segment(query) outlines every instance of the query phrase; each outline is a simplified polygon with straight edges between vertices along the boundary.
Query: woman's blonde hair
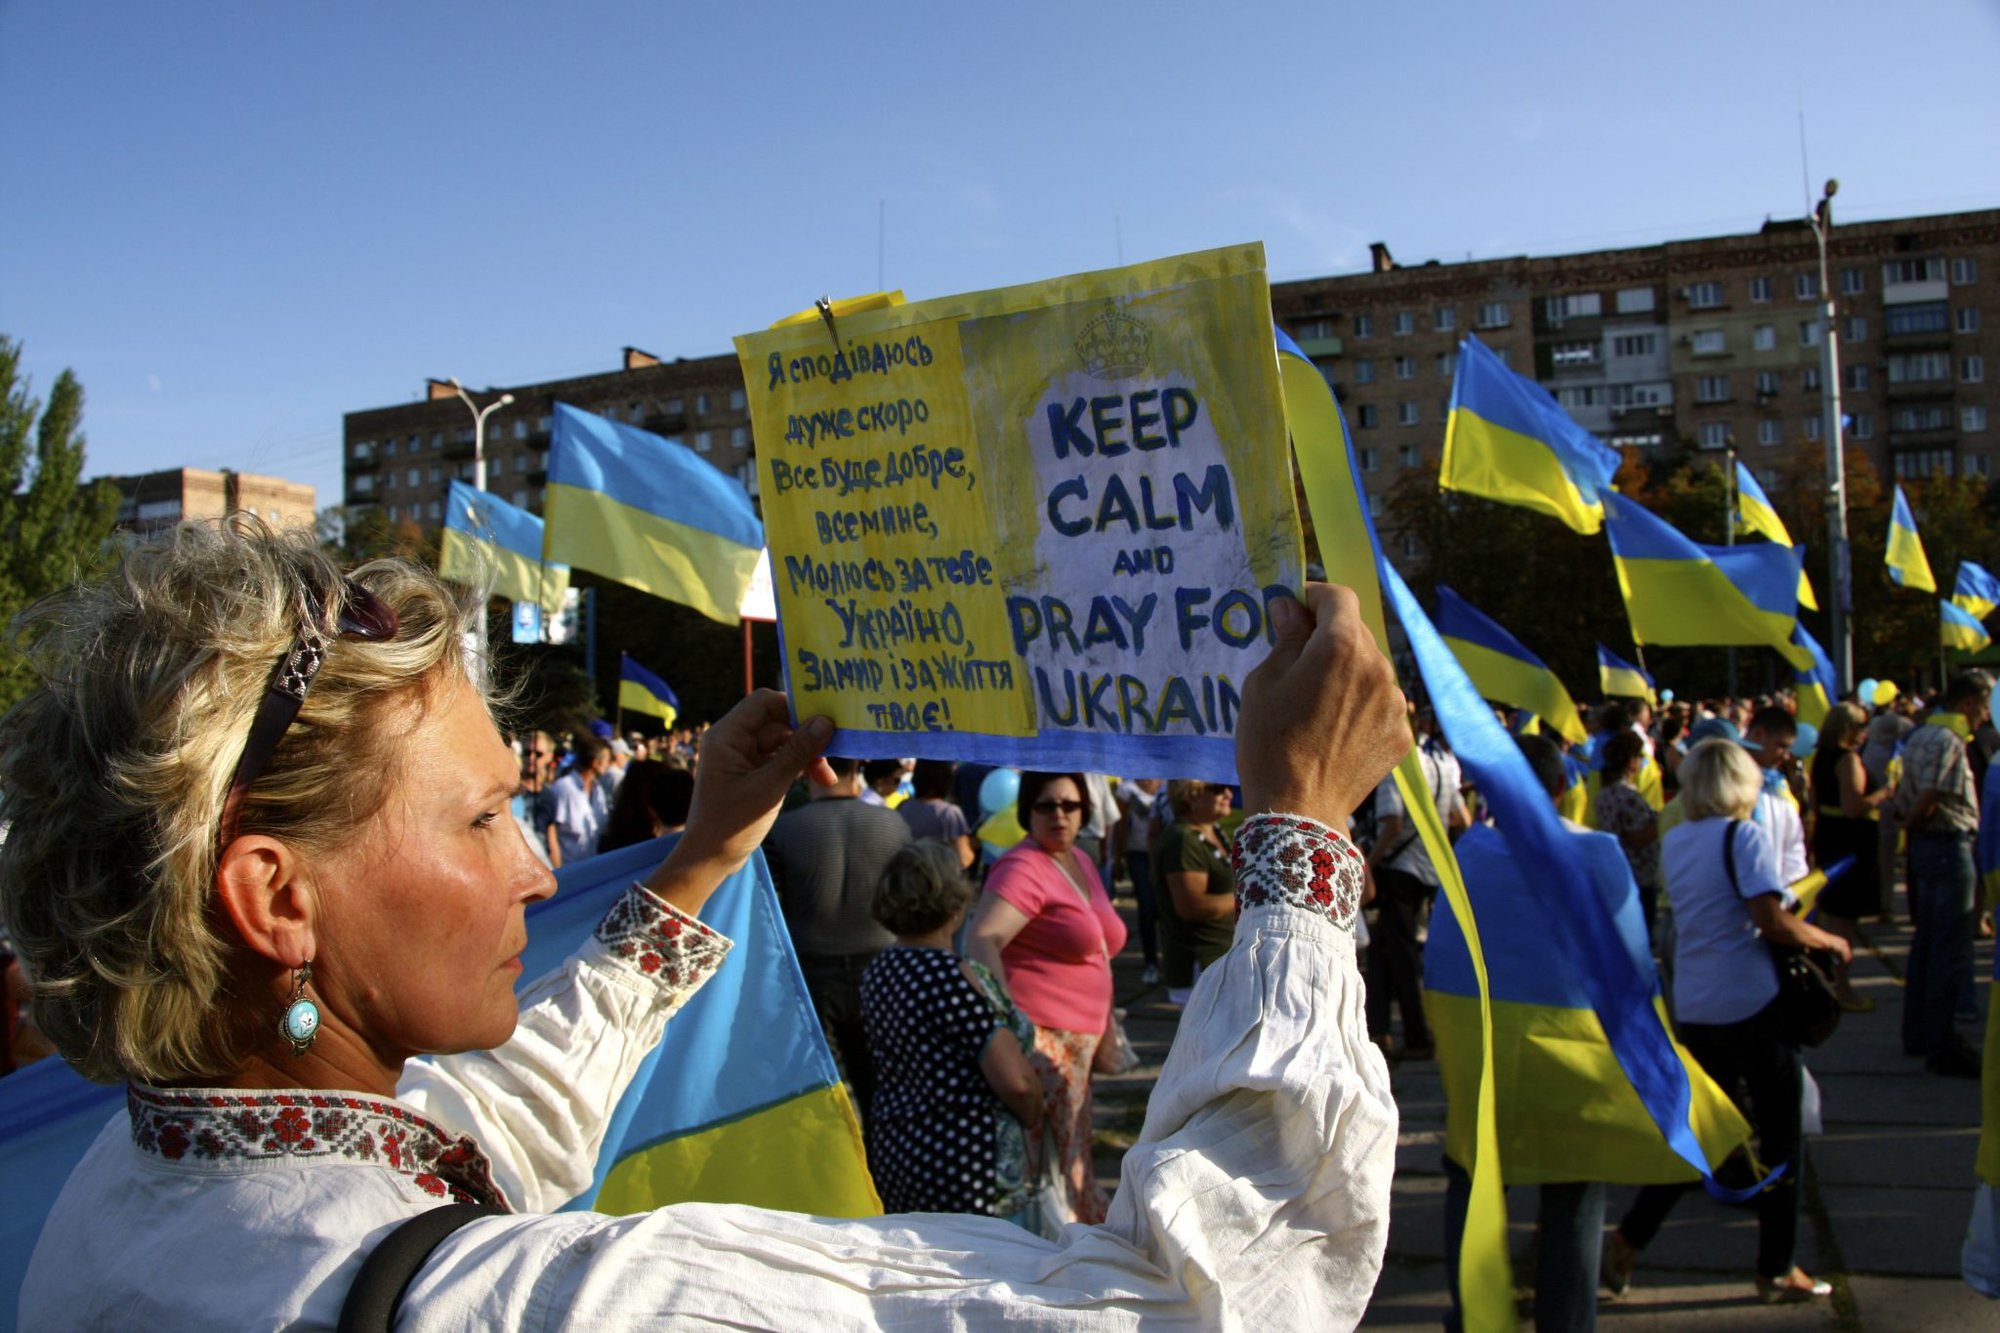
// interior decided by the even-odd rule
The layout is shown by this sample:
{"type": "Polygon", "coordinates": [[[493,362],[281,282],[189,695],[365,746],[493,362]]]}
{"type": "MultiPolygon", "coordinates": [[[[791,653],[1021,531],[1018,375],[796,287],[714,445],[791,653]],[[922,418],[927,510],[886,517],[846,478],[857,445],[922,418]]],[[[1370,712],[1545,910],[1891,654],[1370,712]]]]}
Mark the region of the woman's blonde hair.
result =
{"type": "MultiPolygon", "coordinates": [[[[213,894],[224,800],[273,670],[294,645],[304,605],[317,603],[331,625],[346,595],[340,569],[306,531],[275,532],[250,515],[187,525],[130,547],[105,579],[72,587],[31,607],[14,624],[15,643],[39,681],[0,722],[0,784],[11,829],[0,851],[0,907],[33,984],[33,1018],[68,1061],[93,1080],[166,1082],[226,1075],[246,1054],[245,1021],[223,1003],[234,941],[213,894]]],[[[237,833],[272,835],[310,855],[335,849],[376,812],[397,777],[396,743],[421,714],[432,686],[454,678],[480,685],[461,638],[484,606],[484,592],[454,590],[429,570],[403,560],[380,560],[352,575],[396,612],[400,627],[387,642],[333,641],[299,713],[243,802],[237,833]]]]}
{"type": "Polygon", "coordinates": [[[1713,817],[1740,819],[1750,816],[1763,785],[1759,769],[1746,750],[1735,742],[1718,736],[1701,742],[1691,749],[1678,767],[1681,801],[1687,821],[1713,817]]]}
{"type": "Polygon", "coordinates": [[[1839,702],[1831,706],[1824,720],[1817,747],[1834,753],[1843,748],[1847,737],[1867,728],[1867,716],[1860,706],[1851,702],[1839,702]]]}

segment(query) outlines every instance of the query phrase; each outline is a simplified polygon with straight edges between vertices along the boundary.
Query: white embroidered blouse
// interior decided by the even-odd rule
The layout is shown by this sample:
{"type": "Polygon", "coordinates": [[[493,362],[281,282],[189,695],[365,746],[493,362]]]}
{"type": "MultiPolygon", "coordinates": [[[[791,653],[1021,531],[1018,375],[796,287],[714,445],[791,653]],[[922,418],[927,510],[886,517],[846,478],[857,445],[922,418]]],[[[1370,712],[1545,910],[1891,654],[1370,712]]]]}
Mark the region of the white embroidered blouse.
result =
{"type": "Polygon", "coordinates": [[[45,1225],[20,1296],[22,1328],[201,1327],[331,1329],[364,1255],[396,1225],[448,1198],[503,1203],[512,1213],[475,1221],[443,1242],[409,1288],[397,1326],[404,1330],[698,1328],[1346,1328],[1359,1321],[1382,1263],[1398,1122],[1385,1066],[1365,1034],[1352,931],[1361,889],[1361,860],[1341,835],[1307,819],[1264,815],[1247,821],[1236,844],[1240,921],[1232,951],[1201,977],[1103,1226],[1071,1225],[1054,1244],[998,1219],[932,1213],[843,1222],[736,1205],[680,1205],[629,1217],[555,1211],[587,1187],[603,1132],[620,1094],[674,1011],[722,964],[729,942],[635,885],[566,967],[529,988],[515,1036],[499,1050],[412,1062],[393,1102],[355,1094],[164,1090],[138,1086],[74,1172],[45,1225]]]}

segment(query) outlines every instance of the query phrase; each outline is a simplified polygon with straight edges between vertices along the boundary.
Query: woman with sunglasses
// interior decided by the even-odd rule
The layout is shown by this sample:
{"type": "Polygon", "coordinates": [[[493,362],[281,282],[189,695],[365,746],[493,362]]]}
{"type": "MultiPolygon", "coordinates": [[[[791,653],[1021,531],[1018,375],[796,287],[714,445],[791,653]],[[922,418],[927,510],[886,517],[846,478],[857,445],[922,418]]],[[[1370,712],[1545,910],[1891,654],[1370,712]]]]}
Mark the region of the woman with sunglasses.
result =
{"type": "Polygon", "coordinates": [[[1069,1210],[1061,1221],[1102,1222],[1110,1201],[1097,1181],[1093,1160],[1091,1063],[1112,1016],[1111,960],[1128,936],[1091,859],[1075,845],[1089,811],[1085,777],[1078,773],[1023,772],[1017,798],[1017,813],[1029,836],[995,862],[966,937],[967,956],[986,967],[1037,1028],[1031,1060],[1041,1077],[1045,1096],[1043,1150],[1054,1155],[1055,1174],[1069,1210]]]}
{"type": "Polygon", "coordinates": [[[1349,593],[1324,587],[1271,605],[1277,643],[1245,681],[1236,743],[1249,818],[1238,837],[1238,939],[1184,1018],[1106,1224],[1047,1242],[997,1218],[927,1215],[841,1221],[741,1206],[681,1205],[623,1218],[563,1209],[588,1185],[611,1113],[679,1005],[725,962],[730,945],[697,919],[710,892],[752,855],[794,778],[825,773],[826,720],[791,726],[783,696],[760,691],[707,732],[687,829],[666,862],[624,896],[575,956],[517,994],[526,906],[555,887],[506,814],[519,773],[463,641],[486,603],[403,561],[377,561],[344,578],[311,539],[242,519],[179,529],[123,551],[110,576],[40,603],[17,626],[38,686],[0,722],[0,780],[13,830],[0,851],[0,908],[34,984],[34,1016],[72,1066],[129,1093],[48,1215],[19,1300],[22,1327],[334,1327],[365,1258],[402,1225],[455,1198],[491,1209],[432,1247],[400,1299],[402,1329],[927,1327],[1154,1328],[1351,1327],[1381,1266],[1397,1128],[1384,1065],[1364,1039],[1352,936],[1360,863],[1337,829],[1404,746],[1401,696],[1349,593]]]}

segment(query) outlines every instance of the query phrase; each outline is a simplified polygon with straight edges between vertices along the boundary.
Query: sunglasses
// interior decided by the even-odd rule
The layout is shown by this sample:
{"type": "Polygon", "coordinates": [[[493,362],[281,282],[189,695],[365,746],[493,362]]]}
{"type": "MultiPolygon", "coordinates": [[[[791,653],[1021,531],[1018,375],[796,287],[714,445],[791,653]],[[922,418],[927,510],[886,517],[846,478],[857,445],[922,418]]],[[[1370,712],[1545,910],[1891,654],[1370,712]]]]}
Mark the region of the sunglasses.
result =
{"type": "Polygon", "coordinates": [[[1086,807],[1082,800],[1064,800],[1048,799],[1034,802],[1029,809],[1035,813],[1046,815],[1060,814],[1067,815],[1079,813],[1086,807]]]}
{"type": "Polygon", "coordinates": [[[393,638],[400,627],[396,612],[375,594],[349,577],[343,579],[341,603],[331,635],[325,628],[325,609],[311,593],[301,588],[299,602],[299,630],[290,651],[277,663],[257,712],[227,793],[220,824],[220,846],[225,846],[233,839],[249,788],[265,773],[278,745],[300,711],[310,687],[324,663],[328,647],[335,638],[381,643],[393,638]]]}

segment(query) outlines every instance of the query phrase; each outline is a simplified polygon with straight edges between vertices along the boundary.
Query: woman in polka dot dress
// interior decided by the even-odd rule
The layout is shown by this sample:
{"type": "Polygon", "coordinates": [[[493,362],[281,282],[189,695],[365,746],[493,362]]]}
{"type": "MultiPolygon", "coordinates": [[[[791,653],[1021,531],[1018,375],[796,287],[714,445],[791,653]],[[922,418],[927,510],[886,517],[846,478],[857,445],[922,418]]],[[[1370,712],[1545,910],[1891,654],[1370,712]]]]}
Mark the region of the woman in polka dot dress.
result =
{"type": "Polygon", "coordinates": [[[958,1212],[1021,1218],[1030,1176],[1027,1145],[1040,1135],[1043,1090],[1024,1053],[1033,1046],[1034,1030],[985,967],[955,956],[951,945],[973,894],[954,851],[942,842],[920,840],[901,850],[886,869],[873,905],[874,916],[898,938],[867,967],[861,982],[862,1016],[879,1081],[866,1128],[870,1169],[889,1212],[958,1212]]]}

